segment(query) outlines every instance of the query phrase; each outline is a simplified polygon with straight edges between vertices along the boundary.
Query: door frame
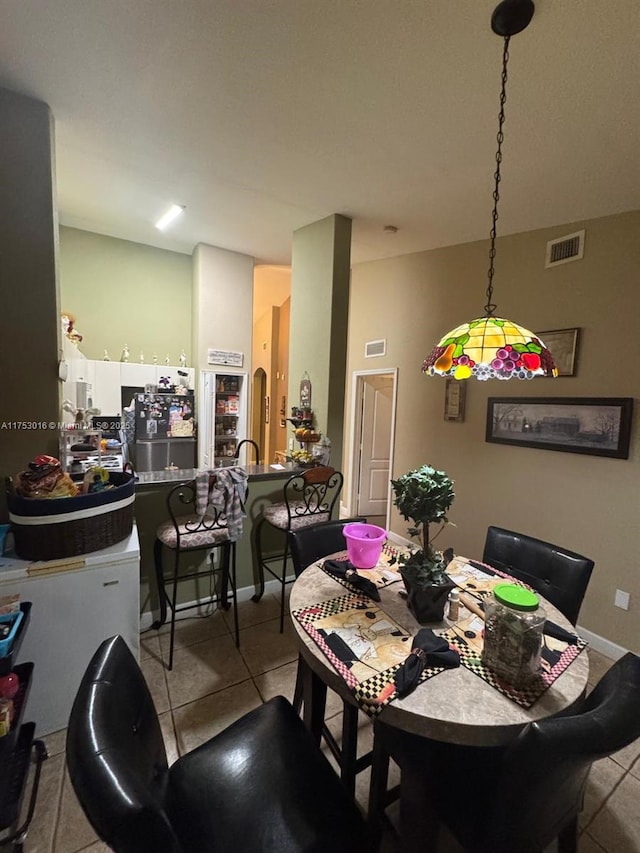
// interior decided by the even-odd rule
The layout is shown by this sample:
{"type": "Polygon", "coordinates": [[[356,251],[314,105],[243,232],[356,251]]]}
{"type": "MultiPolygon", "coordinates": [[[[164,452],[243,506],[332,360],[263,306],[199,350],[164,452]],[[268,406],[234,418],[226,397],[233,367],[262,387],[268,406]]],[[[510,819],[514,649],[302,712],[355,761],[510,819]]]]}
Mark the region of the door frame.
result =
{"type": "MultiPolygon", "coordinates": [[[[389,462],[390,474],[393,469],[395,437],[398,368],[394,367],[352,371],[352,379],[350,421],[352,426],[350,431],[348,460],[349,504],[347,508],[348,515],[354,515],[357,503],[359,460],[362,437],[363,417],[362,419],[364,384],[365,377],[378,376],[391,376],[393,385],[392,392],[392,405],[390,435],[389,462]]],[[[389,529],[391,505],[391,485],[389,481],[387,497],[386,527],[389,529]]]]}

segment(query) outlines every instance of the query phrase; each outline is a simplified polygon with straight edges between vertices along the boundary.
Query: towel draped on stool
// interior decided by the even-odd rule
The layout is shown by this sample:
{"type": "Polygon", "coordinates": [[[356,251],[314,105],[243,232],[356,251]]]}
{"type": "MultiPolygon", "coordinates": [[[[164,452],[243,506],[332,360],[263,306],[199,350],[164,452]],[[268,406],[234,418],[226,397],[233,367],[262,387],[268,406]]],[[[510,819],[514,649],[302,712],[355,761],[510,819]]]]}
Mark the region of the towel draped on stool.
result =
{"type": "Polygon", "coordinates": [[[242,534],[243,520],[246,516],[244,507],[247,489],[247,475],[243,468],[235,467],[225,467],[198,472],[195,477],[196,489],[196,500],[195,507],[198,518],[204,517],[209,506],[225,516],[230,541],[237,541],[242,534]]]}

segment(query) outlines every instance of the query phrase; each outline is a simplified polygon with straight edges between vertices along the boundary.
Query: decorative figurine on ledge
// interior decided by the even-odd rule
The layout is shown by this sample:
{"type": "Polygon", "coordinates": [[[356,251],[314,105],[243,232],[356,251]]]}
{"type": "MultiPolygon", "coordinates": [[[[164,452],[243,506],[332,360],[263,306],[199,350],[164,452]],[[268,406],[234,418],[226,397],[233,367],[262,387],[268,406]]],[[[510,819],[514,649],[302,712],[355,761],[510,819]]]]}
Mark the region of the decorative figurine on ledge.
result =
{"type": "Polygon", "coordinates": [[[179,361],[181,367],[186,367],[187,359],[186,354],[184,350],[182,350],[180,354],[179,361]]]}
{"type": "Polygon", "coordinates": [[[123,348],[120,361],[126,364],[129,360],[130,354],[129,349],[127,344],[125,344],[124,348],[123,348]]]}

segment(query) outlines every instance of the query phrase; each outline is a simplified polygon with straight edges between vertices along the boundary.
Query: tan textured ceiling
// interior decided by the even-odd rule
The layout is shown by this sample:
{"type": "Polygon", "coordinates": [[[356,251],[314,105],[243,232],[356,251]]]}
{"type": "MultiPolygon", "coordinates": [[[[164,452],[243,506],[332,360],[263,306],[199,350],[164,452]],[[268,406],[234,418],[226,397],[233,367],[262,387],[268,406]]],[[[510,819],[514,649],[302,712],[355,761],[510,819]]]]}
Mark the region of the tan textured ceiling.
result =
{"type": "MultiPolygon", "coordinates": [[[[61,223],[189,253],[199,241],[253,255],[260,263],[288,264],[293,230],[336,212],[353,218],[353,262],[484,238],[488,236],[502,44],[488,26],[494,3],[484,0],[125,0],[1,0],[0,85],[48,102],[56,120],[58,197],[61,223]],[[188,206],[180,222],[163,237],[151,225],[170,201],[188,206]],[[382,232],[388,222],[400,228],[395,236],[382,232]]],[[[499,234],[503,234],[640,208],[640,50],[640,4],[633,0],[537,0],[535,17],[527,30],[512,40],[499,234]]]]}

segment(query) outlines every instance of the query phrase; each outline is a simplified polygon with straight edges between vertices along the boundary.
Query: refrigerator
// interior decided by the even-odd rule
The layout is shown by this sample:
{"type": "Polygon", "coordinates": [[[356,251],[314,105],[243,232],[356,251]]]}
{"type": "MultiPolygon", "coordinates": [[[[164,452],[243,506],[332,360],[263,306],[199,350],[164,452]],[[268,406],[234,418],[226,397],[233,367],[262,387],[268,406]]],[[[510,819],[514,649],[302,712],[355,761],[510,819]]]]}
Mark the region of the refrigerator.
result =
{"type": "Polygon", "coordinates": [[[196,462],[195,405],[194,394],[156,393],[144,393],[135,394],[134,426],[135,430],[134,451],[134,466],[137,471],[160,471],[170,467],[185,469],[195,468],[196,462]]]}
{"type": "Polygon", "coordinates": [[[40,736],[66,728],[73,701],[83,675],[91,657],[102,641],[116,634],[121,634],[136,657],[139,653],[140,552],[136,525],[128,538],[103,550],[58,560],[33,563],[6,555],[0,557],[0,596],[19,593],[21,601],[32,601],[30,620],[16,662],[34,661],[34,673],[29,700],[29,716],[36,722],[36,733],[40,736]]]}

